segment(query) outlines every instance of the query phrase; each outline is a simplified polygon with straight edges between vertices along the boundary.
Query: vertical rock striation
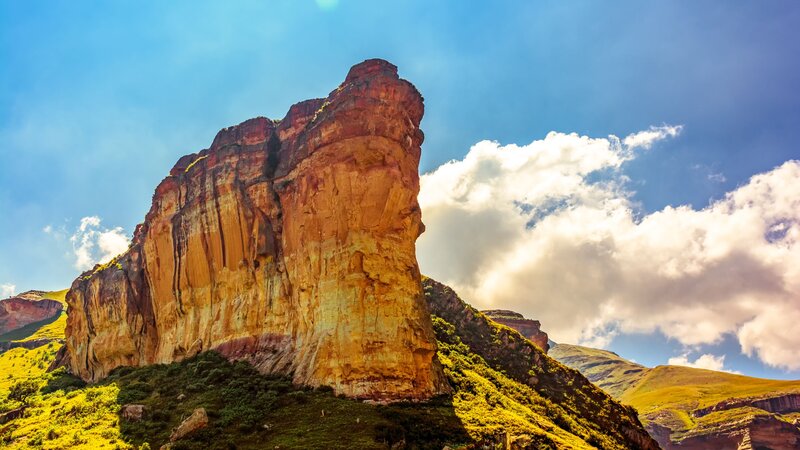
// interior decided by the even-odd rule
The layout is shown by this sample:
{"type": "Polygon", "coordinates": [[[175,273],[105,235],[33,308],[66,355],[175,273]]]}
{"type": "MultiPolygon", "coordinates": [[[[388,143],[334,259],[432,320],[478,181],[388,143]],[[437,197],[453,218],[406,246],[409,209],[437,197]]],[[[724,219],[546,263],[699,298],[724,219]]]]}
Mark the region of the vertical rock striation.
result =
{"type": "Polygon", "coordinates": [[[439,367],[433,363],[435,346],[430,319],[423,299],[414,243],[423,229],[417,198],[419,188],[418,165],[423,134],[418,127],[423,114],[422,98],[412,84],[398,77],[396,67],[383,60],[369,60],[353,67],[342,84],[325,99],[308,100],[292,106],[283,121],[256,118],[220,131],[209,149],[182,157],[156,189],[150,211],[135,232],[130,249],[111,262],[86,273],[74,282],[68,295],[67,351],[70,370],[87,380],[99,380],[116,367],[172,362],[214,349],[232,359],[249,361],[264,373],[290,373],[297,384],[332,386],[337,393],[374,400],[425,399],[444,389],[439,367]]]}

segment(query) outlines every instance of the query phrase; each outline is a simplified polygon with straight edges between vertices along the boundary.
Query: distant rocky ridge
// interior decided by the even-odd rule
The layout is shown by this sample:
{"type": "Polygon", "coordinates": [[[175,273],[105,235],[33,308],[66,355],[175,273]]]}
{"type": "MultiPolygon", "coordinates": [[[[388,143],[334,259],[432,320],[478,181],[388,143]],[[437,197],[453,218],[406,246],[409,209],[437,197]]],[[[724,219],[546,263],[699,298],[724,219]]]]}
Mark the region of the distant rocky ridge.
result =
{"type": "Polygon", "coordinates": [[[729,399],[708,407],[696,409],[691,413],[695,417],[702,417],[714,412],[728,410],[747,406],[760,409],[768,412],[781,414],[792,413],[800,413],[800,392],[769,396],[764,396],[752,398],[739,398],[729,399]]]}
{"type": "Polygon", "coordinates": [[[5,334],[31,324],[52,318],[62,312],[63,306],[60,302],[42,298],[44,292],[40,291],[27,291],[27,292],[5,299],[0,300],[0,335],[5,334]]]}
{"type": "Polygon", "coordinates": [[[351,68],[344,82],[326,98],[309,100],[293,105],[282,120],[255,118],[219,132],[209,149],[182,157],[156,189],[150,211],[136,229],[130,249],[112,261],[82,274],[73,284],[66,299],[70,309],[66,331],[68,368],[85,380],[99,380],[115,368],[176,361],[213,349],[234,360],[246,360],[265,373],[291,374],[297,385],[330,386],[340,395],[375,400],[425,399],[447,390],[437,361],[431,321],[423,300],[414,244],[423,228],[417,203],[423,98],[412,84],[398,77],[396,67],[384,60],[368,60],[351,68]]]}
{"type": "Polygon", "coordinates": [[[573,345],[559,344],[551,348],[550,355],[561,362],[580,371],[589,379],[621,401],[636,406],[647,429],[665,450],[694,450],[717,449],[745,450],[756,449],[787,450],[800,448],[800,430],[797,423],[800,418],[800,381],[767,380],[720,372],[677,366],[661,366],[650,368],[628,361],[611,352],[573,345]]]}
{"type": "Polygon", "coordinates": [[[516,330],[547,353],[549,349],[549,342],[548,335],[542,331],[540,322],[537,320],[526,319],[522,314],[507,310],[484,310],[483,313],[496,322],[510,327],[516,330]]]}

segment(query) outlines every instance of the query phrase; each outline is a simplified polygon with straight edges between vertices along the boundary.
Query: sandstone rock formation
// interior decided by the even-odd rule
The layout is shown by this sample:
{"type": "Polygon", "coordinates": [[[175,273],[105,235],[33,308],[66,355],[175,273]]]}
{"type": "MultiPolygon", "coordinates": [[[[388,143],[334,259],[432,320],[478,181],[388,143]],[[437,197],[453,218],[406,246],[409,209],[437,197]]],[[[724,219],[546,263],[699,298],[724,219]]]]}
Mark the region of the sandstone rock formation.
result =
{"type": "Polygon", "coordinates": [[[196,408],[191,415],[184,420],[170,435],[170,442],[176,441],[198,430],[208,426],[209,420],[205,409],[201,407],[202,408],[196,408]]]}
{"type": "Polygon", "coordinates": [[[787,393],[787,394],[763,396],[752,398],[735,398],[724,401],[711,406],[694,410],[691,414],[695,417],[702,417],[713,412],[728,410],[745,406],[756,408],[772,413],[784,414],[787,413],[800,413],[800,393],[787,393]]]}
{"type": "Polygon", "coordinates": [[[337,393],[374,400],[425,399],[445,389],[439,368],[433,361],[435,346],[430,319],[423,300],[414,242],[423,229],[417,198],[419,188],[418,165],[423,134],[418,127],[423,114],[422,98],[412,84],[398,77],[396,67],[383,60],[369,60],[352,67],[344,82],[326,98],[309,100],[293,105],[283,120],[255,118],[219,132],[209,149],[182,157],[156,189],[150,211],[135,231],[130,249],[111,262],[83,274],[73,284],[67,298],[70,309],[66,331],[69,368],[85,380],[99,380],[117,366],[173,362],[207,350],[216,350],[232,359],[249,361],[263,372],[291,374],[296,384],[332,386],[337,393]]]}
{"type": "Polygon", "coordinates": [[[49,319],[61,313],[63,305],[57,301],[46,299],[42,299],[35,291],[30,291],[14,297],[0,300],[0,335],[4,334],[23,327],[27,325],[49,319]]]}
{"type": "Polygon", "coordinates": [[[705,450],[709,449],[730,450],[794,450],[800,448],[800,429],[796,426],[770,415],[757,415],[740,421],[722,424],[717,432],[709,433],[691,433],[682,439],[675,442],[668,441],[663,445],[664,450],[705,450]]]}
{"type": "Polygon", "coordinates": [[[483,313],[496,322],[516,330],[542,349],[545,353],[549,351],[549,342],[548,335],[542,331],[540,322],[537,320],[526,319],[522,314],[512,311],[506,310],[484,310],[483,313]]]}
{"type": "Polygon", "coordinates": [[[142,420],[144,413],[146,409],[146,406],[141,404],[125,404],[120,409],[120,416],[124,419],[128,421],[133,421],[133,422],[142,420]]]}

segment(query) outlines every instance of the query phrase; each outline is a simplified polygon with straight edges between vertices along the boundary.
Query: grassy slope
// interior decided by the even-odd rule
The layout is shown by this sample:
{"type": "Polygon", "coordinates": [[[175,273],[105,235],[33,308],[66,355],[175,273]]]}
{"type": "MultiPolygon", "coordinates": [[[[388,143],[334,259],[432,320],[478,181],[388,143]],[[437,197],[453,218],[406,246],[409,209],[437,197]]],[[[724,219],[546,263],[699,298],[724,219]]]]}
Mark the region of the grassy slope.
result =
{"type": "MultiPolygon", "coordinates": [[[[578,373],[549,357],[538,347],[513,329],[496,323],[461,300],[451,288],[425,277],[422,283],[428,304],[435,317],[434,322],[442,355],[453,347],[466,346],[469,354],[481,355],[482,365],[515,382],[515,389],[525,389],[524,402],[539,414],[539,424],[533,422],[529,431],[511,430],[515,433],[527,432],[537,436],[541,428],[552,433],[566,433],[573,442],[569,444],[536,442],[534,448],[565,445],[600,447],[605,449],[622,448],[655,447],[655,443],[644,431],[634,410],[617,402],[578,373]],[[441,322],[451,325],[452,332],[443,334],[441,322]]],[[[494,419],[500,413],[491,409],[481,410],[473,408],[475,414],[485,421],[494,419]]],[[[458,385],[457,394],[475,391],[469,386],[458,385]]],[[[495,381],[496,390],[505,393],[513,390],[503,387],[495,381]]],[[[451,379],[460,379],[450,372],[445,363],[445,371],[451,379]]]]}
{"type": "Polygon", "coordinates": [[[569,366],[578,370],[591,381],[612,395],[617,398],[639,380],[647,373],[647,368],[624,359],[612,352],[574,345],[558,344],[549,349],[548,355],[569,366]]]}
{"type": "MultiPolygon", "coordinates": [[[[589,442],[609,448],[620,448],[602,430],[568,408],[558,405],[494,367],[461,340],[453,325],[435,317],[437,335],[441,341],[438,358],[455,393],[424,404],[380,406],[335,397],[330,391],[297,389],[287,379],[262,376],[244,363],[231,364],[211,352],[180,363],[118,370],[102,382],[88,387],[62,371],[51,374],[45,372],[59,347],[55,342],[29,351],[20,347],[0,355],[0,412],[20,406],[17,402],[4,400],[12,384],[25,380],[33,380],[43,388],[30,401],[25,416],[0,426],[0,448],[135,449],[146,443],[154,449],[166,442],[172,429],[197,406],[206,407],[211,421],[209,428],[180,443],[176,448],[371,448],[380,449],[401,441],[415,448],[441,448],[446,445],[456,448],[475,442],[497,443],[506,432],[519,442],[539,448],[594,448],[589,442]],[[127,403],[142,403],[149,408],[142,422],[130,423],[119,419],[120,406],[127,403]]],[[[63,338],[63,327],[53,321],[30,335],[63,338]]],[[[64,291],[48,294],[50,298],[63,299],[64,291]]],[[[498,340],[486,348],[506,345],[498,340]]]]}
{"type": "Polygon", "coordinates": [[[626,372],[641,366],[623,359],[611,352],[572,345],[558,344],[550,353],[553,357],[585,373],[589,379],[598,378],[597,382],[600,387],[610,386],[609,392],[624,402],[636,407],[644,423],[653,422],[674,430],[673,440],[682,438],[690,434],[701,434],[722,429],[736,422],[767,413],[762,410],[749,407],[737,408],[712,413],[700,418],[692,418],[691,411],[713,405],[728,399],[779,395],[785,393],[800,392],[800,381],[768,380],[721,372],[678,366],[661,366],[637,372],[626,372]]]}

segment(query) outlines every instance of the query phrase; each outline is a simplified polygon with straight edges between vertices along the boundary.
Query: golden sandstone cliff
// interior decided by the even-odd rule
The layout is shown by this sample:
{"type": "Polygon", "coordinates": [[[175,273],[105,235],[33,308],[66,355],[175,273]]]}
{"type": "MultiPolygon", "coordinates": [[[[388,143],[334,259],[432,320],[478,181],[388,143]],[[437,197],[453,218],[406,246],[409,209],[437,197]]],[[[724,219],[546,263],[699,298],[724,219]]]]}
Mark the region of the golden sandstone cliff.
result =
{"type": "Polygon", "coordinates": [[[131,249],[111,262],[86,273],[74,282],[67,297],[69,314],[66,332],[67,364],[73,372],[86,380],[99,380],[116,367],[177,361],[207,350],[216,350],[231,359],[249,361],[262,372],[291,374],[298,385],[327,385],[343,395],[376,400],[425,399],[445,389],[440,367],[434,361],[435,343],[429,314],[424,303],[414,245],[423,228],[417,199],[423,99],[411,83],[398,78],[396,67],[382,60],[369,60],[352,68],[343,83],[325,99],[308,100],[292,106],[283,121],[255,118],[219,132],[209,149],[181,158],[156,189],[150,211],[135,231],[131,249]]]}

